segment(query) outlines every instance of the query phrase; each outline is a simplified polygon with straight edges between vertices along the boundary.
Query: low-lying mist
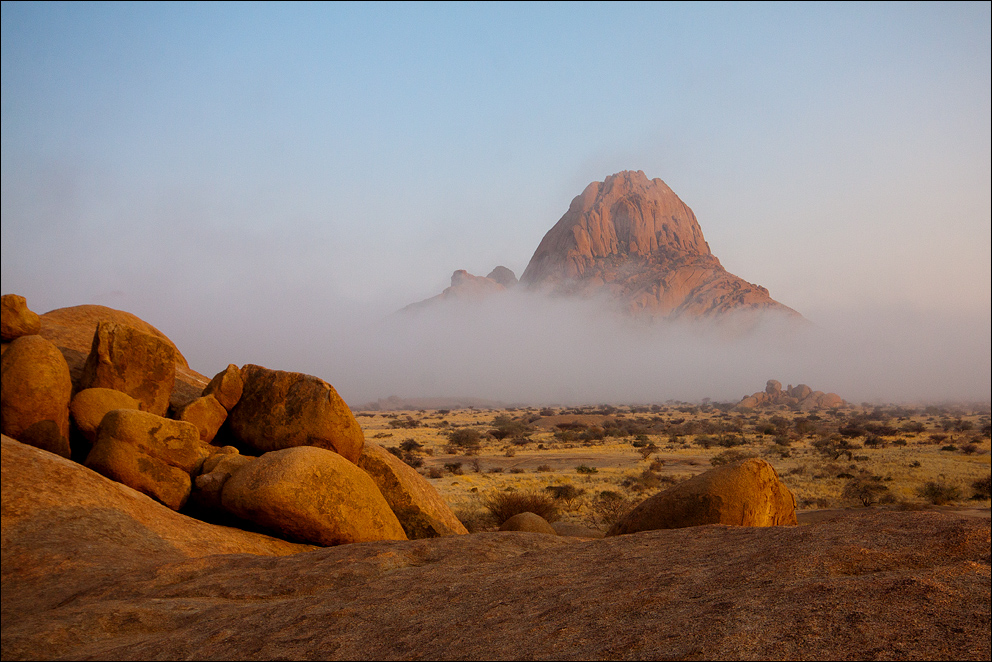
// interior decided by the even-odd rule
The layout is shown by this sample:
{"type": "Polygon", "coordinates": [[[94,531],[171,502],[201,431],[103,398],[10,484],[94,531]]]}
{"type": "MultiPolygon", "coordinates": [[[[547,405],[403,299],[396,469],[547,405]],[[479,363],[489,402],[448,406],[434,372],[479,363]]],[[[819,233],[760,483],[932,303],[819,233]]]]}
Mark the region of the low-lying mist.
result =
{"type": "Polygon", "coordinates": [[[281,344],[266,343],[266,351],[241,361],[315,374],[333,384],[350,405],[357,406],[394,395],[404,398],[448,397],[477,398],[520,404],[658,403],[669,400],[694,401],[734,401],[763,388],[767,379],[778,379],[783,385],[804,383],[816,390],[836,393],[851,402],[913,402],[986,401],[990,399],[990,320],[922,316],[906,312],[857,311],[813,316],[811,325],[798,325],[765,317],[744,333],[730,325],[651,323],[616,314],[600,301],[554,298],[514,291],[480,302],[447,302],[413,314],[356,306],[339,306],[330,320],[310,308],[310,315],[281,330],[281,344]]]}

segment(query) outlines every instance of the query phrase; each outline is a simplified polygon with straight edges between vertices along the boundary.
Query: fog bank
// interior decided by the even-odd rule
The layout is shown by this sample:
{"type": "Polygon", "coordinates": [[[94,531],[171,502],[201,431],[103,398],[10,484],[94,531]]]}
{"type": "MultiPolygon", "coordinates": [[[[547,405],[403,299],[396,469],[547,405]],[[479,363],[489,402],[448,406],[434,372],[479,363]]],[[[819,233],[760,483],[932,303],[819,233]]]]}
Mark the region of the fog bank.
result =
{"type": "Polygon", "coordinates": [[[902,402],[986,401],[990,399],[990,317],[955,318],[902,311],[836,311],[819,313],[803,329],[768,318],[748,333],[738,334],[725,325],[710,328],[700,324],[649,323],[613,314],[601,302],[550,298],[515,291],[480,303],[448,303],[414,315],[373,307],[339,303],[324,312],[300,305],[295,320],[276,313],[254,315],[224,340],[228,356],[208,368],[213,372],[230,361],[261,363],[267,367],[308,372],[331,382],[352,407],[394,395],[404,398],[471,397],[526,404],[658,403],[672,399],[734,401],[763,388],[767,379],[778,379],[783,385],[804,383],[816,390],[835,392],[851,402],[902,402]],[[260,321],[275,317],[283,320],[277,331],[260,321]]]}

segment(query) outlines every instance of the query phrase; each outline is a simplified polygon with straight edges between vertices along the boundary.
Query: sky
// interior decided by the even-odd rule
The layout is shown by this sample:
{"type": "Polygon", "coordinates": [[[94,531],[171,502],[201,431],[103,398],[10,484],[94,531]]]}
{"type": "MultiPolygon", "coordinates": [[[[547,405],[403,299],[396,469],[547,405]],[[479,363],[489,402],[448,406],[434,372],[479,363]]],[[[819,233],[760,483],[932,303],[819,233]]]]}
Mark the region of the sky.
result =
{"type": "Polygon", "coordinates": [[[605,402],[742,397],[772,378],[836,392],[852,401],[987,400],[991,397],[992,167],[990,3],[883,4],[570,4],[300,4],[2,3],[2,105],[0,146],[2,291],[24,295],[37,313],[87,302],[127,310],[153,324],[174,340],[194,368],[210,376],[232,362],[307,372],[328,380],[352,405],[385,396],[463,395],[535,402],[605,402]],[[646,331],[603,319],[583,302],[536,302],[524,296],[415,323],[397,322],[393,311],[441,292],[457,268],[482,276],[501,263],[520,276],[541,239],[586,185],[625,169],[663,179],[695,212],[711,249],[729,271],[763,287],[813,322],[820,334],[800,346],[768,338],[723,346],[671,328],[646,331]]]}

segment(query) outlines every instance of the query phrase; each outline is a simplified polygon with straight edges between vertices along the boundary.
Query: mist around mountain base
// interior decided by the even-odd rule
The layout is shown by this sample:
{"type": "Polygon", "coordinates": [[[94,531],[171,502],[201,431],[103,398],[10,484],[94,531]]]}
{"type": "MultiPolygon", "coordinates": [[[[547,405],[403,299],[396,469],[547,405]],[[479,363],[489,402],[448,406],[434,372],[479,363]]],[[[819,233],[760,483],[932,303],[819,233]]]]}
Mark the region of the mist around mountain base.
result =
{"type": "Polygon", "coordinates": [[[449,302],[420,314],[395,314],[376,307],[354,307],[322,325],[312,326],[301,344],[266,349],[274,366],[314,373],[332,383],[352,406],[388,397],[471,397],[518,404],[662,403],[671,400],[698,402],[705,398],[727,403],[764,388],[767,379],[778,379],[783,385],[804,383],[816,390],[837,393],[850,402],[909,403],[990,400],[990,318],[925,317],[910,311],[868,310],[811,314],[807,325],[774,313],[736,315],[721,323],[651,321],[617,314],[606,300],[563,298],[516,290],[481,302],[449,302]]]}

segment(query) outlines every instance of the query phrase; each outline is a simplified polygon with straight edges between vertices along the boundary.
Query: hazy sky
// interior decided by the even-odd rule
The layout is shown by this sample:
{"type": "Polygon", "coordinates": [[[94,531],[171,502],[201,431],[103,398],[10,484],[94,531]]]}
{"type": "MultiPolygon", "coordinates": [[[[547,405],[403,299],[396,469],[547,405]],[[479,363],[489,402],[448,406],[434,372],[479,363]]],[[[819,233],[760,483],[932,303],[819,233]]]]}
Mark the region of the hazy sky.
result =
{"type": "MultiPolygon", "coordinates": [[[[653,389],[665,360],[644,361],[644,347],[685,355],[685,345],[648,338],[627,370],[644,374],[627,380],[606,361],[592,372],[575,371],[527,338],[560,346],[562,322],[531,330],[530,303],[515,306],[508,342],[454,348],[467,333],[482,337],[500,326],[433,329],[384,331],[374,322],[387,312],[442,291],[455,268],[483,275],[500,263],[520,275],[542,237],[588,183],[627,168],[664,179],[695,212],[711,248],[729,271],[768,288],[774,298],[802,312],[839,344],[794,378],[850,398],[989,397],[992,260],[990,3],[941,4],[339,4],[4,4],[2,11],[2,291],[23,294],[35,311],[97,302],[135,313],[171,336],[196,369],[211,375],[231,361],[313,372],[337,385],[347,400],[440,393],[603,400],[742,395],[798,365],[794,355],[752,352],[731,371],[681,362],[653,389]],[[573,384],[540,389],[526,371],[538,355],[547,374],[568,374],[573,384]],[[848,366],[846,381],[823,366],[848,366]]],[[[596,354],[595,334],[586,334],[570,349],[596,354]]],[[[599,329],[623,355],[620,333],[599,329]]],[[[582,327],[583,312],[569,311],[560,318],[582,327]]],[[[719,365],[736,363],[732,350],[719,365]]]]}

